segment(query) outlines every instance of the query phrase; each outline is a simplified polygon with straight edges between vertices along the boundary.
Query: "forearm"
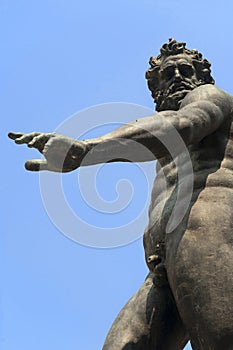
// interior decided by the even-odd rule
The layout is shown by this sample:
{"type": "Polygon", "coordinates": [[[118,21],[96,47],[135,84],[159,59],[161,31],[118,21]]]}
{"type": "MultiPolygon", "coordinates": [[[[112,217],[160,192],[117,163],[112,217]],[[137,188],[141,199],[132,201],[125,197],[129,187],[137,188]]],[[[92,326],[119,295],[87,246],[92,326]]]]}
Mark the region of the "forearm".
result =
{"type": "MultiPolygon", "coordinates": [[[[91,139],[85,141],[86,147],[86,156],[81,165],[91,165],[100,163],[122,161],[135,162],[152,161],[166,155],[168,151],[163,141],[169,134],[168,124],[165,117],[168,113],[166,112],[161,112],[151,116],[136,120],[122,126],[100,137],[91,139]]],[[[172,114],[170,110],[168,115],[172,114]]],[[[177,112],[172,111],[173,114],[177,112]]]]}

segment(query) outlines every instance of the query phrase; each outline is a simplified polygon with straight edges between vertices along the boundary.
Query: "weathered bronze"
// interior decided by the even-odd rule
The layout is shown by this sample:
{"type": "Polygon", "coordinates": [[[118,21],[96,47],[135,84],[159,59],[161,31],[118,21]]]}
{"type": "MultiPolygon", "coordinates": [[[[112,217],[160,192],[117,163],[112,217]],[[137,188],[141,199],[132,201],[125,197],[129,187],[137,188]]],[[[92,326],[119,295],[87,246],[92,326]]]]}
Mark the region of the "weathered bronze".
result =
{"type": "MultiPolygon", "coordinates": [[[[10,133],[9,137],[19,144],[26,144],[39,150],[44,156],[45,160],[29,160],[25,165],[27,170],[35,171],[44,170],[68,172],[78,168],[87,153],[92,154],[84,165],[102,163],[112,155],[112,161],[121,161],[127,159],[138,161],[158,160],[156,180],[153,188],[149,213],[149,224],[144,234],[144,247],[149,273],[143,285],[120,312],[107,336],[103,350],[181,350],[190,339],[193,350],[233,350],[233,344],[233,158],[233,123],[233,97],[216,87],[210,73],[210,64],[198,51],[186,49],[185,44],[170,39],[168,43],[164,44],[158,57],[150,59],[150,67],[145,75],[156,104],[158,113],[123,126],[101,137],[84,141],[79,141],[56,134],[33,133],[29,134],[17,133],[10,133]],[[194,178],[191,202],[183,219],[172,232],[166,233],[166,227],[177,197],[177,169],[174,161],[166,148],[161,141],[170,131],[167,125],[171,125],[177,130],[188,150],[192,163],[194,178]],[[143,158],[143,153],[135,152],[129,140],[135,141],[146,147],[152,154],[143,158]],[[166,181],[166,194],[162,183],[165,175],[166,181]],[[161,206],[161,198],[166,198],[165,202],[161,206]]],[[[186,167],[185,159],[181,166],[186,167]]]]}

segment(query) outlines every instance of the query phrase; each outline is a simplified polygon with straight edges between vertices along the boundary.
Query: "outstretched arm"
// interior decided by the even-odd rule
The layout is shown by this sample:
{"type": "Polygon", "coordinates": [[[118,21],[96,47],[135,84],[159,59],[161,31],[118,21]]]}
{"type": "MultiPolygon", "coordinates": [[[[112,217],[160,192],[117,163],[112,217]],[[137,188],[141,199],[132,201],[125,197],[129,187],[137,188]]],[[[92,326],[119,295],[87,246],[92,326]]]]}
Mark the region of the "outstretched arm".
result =
{"type": "Polygon", "coordinates": [[[119,158],[119,155],[123,155],[131,161],[144,161],[158,159],[168,154],[168,150],[166,146],[168,139],[171,146],[172,142],[176,146],[175,140],[170,139],[176,138],[178,133],[186,146],[199,142],[206,136],[216,131],[225,120],[229,117],[233,110],[233,97],[223,91],[212,85],[203,85],[189,93],[183,101],[180,110],[176,111],[164,111],[145,118],[140,119],[129,124],[124,125],[117,129],[101,137],[95,139],[87,140],[88,150],[94,154],[93,160],[97,163],[104,162],[108,152],[112,155],[112,159],[119,158]],[[140,148],[135,148],[134,141],[144,146],[149,152],[144,151],[140,152],[140,148]]]}
{"type": "Polygon", "coordinates": [[[10,133],[9,136],[18,144],[26,143],[29,147],[33,147],[37,149],[45,156],[45,160],[33,160],[26,162],[26,169],[34,171],[45,170],[64,172],[72,171],[82,165],[90,165],[107,162],[120,161],[130,161],[135,162],[148,161],[160,158],[168,154],[169,152],[166,146],[166,140],[172,139],[177,132],[181,137],[184,143],[187,145],[198,142],[206,136],[217,130],[232,111],[233,103],[232,97],[226,93],[211,85],[204,85],[194,90],[187,95],[183,101],[180,110],[176,111],[163,111],[148,117],[143,118],[122,126],[111,132],[101,137],[84,141],[76,140],[56,134],[30,133],[32,134],[10,133]]]}

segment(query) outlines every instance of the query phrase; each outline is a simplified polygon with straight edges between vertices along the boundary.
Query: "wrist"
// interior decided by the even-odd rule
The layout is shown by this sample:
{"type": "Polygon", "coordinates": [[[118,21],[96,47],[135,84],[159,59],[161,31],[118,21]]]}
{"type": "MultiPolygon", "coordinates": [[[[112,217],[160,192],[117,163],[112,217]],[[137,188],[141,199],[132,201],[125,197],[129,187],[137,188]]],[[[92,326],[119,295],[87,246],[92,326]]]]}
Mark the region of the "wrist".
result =
{"type": "Polygon", "coordinates": [[[85,151],[84,153],[82,165],[93,165],[101,163],[102,161],[104,150],[99,146],[103,144],[104,147],[103,141],[101,137],[97,138],[89,139],[88,140],[82,141],[84,146],[85,151]]]}

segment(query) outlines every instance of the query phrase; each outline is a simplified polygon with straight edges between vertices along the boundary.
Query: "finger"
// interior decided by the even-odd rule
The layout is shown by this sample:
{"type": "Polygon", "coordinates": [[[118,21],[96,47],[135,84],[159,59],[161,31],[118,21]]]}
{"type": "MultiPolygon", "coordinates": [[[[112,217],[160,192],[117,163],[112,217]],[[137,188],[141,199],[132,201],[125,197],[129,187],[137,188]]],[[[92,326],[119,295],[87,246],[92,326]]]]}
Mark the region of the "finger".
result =
{"type": "Polygon", "coordinates": [[[23,136],[25,134],[18,132],[9,132],[8,135],[9,138],[14,140],[23,136]]]}
{"type": "Polygon", "coordinates": [[[30,171],[34,171],[49,170],[48,167],[47,161],[46,160],[38,159],[32,159],[34,160],[30,160],[25,163],[25,166],[26,170],[30,171]]]}
{"type": "Polygon", "coordinates": [[[40,136],[36,136],[38,137],[34,137],[29,143],[28,141],[28,147],[30,148],[34,148],[32,147],[37,148],[37,144],[39,144],[39,140],[40,136]]]}
{"type": "Polygon", "coordinates": [[[15,143],[20,144],[28,143],[35,137],[41,134],[37,132],[32,132],[34,133],[26,134],[22,134],[24,135],[20,137],[15,139],[15,143]]]}
{"type": "Polygon", "coordinates": [[[43,149],[50,136],[49,135],[51,134],[41,134],[35,137],[28,143],[28,147],[31,148],[35,148],[39,150],[41,152],[43,149]]]}

